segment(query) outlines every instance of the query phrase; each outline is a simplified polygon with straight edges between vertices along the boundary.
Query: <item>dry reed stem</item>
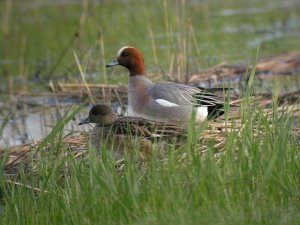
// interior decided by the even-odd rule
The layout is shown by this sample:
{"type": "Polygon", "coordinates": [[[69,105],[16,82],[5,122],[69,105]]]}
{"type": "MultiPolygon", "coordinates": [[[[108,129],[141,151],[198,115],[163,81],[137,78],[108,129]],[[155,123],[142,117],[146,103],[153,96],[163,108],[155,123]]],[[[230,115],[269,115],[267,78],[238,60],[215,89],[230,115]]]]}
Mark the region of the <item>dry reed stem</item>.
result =
{"type": "Polygon", "coordinates": [[[88,85],[87,84],[85,77],[85,73],[83,71],[77,55],[75,51],[73,52],[78,68],[80,72],[81,78],[82,76],[82,80],[84,84],[90,99],[93,104],[95,104],[95,101],[93,96],[90,90],[88,85]]]}
{"type": "Polygon", "coordinates": [[[12,184],[23,187],[34,190],[35,191],[39,192],[50,193],[49,191],[40,189],[40,188],[33,187],[28,185],[23,184],[19,182],[10,180],[11,179],[7,179],[6,182],[12,184]]]}

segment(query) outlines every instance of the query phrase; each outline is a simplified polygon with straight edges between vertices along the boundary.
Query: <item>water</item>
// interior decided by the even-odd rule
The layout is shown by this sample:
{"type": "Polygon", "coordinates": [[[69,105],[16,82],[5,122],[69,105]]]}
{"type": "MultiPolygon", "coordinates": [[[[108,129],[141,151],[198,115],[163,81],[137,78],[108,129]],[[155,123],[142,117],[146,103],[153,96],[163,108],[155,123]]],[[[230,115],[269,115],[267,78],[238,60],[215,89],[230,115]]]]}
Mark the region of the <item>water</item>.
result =
{"type": "MultiPolygon", "coordinates": [[[[10,108],[7,107],[2,113],[4,115],[10,115],[8,122],[4,129],[2,137],[0,140],[0,146],[10,146],[28,143],[33,143],[40,140],[47,135],[58,120],[61,119],[64,114],[70,112],[72,108],[77,106],[81,103],[74,98],[68,97],[40,96],[35,97],[29,96],[23,96],[10,102],[10,108]]],[[[76,117],[75,119],[66,125],[65,129],[69,131],[77,131],[84,130],[77,126],[76,117]]],[[[86,110],[77,115],[82,117],[87,114],[86,110]]],[[[3,116],[0,120],[1,125],[3,123],[6,116],[3,116]]]]}
{"type": "MultiPolygon", "coordinates": [[[[34,97],[31,96],[27,97],[23,97],[22,101],[17,104],[16,102],[12,103],[13,107],[15,110],[9,114],[10,111],[4,110],[5,115],[12,115],[6,125],[1,139],[0,140],[0,146],[4,147],[20,145],[20,144],[35,143],[43,139],[51,130],[54,126],[64,115],[72,112],[72,110],[79,106],[81,102],[70,97],[56,97],[54,101],[52,96],[40,96],[34,97]]],[[[92,105],[88,104],[64,127],[65,134],[75,132],[80,132],[84,131],[89,132],[93,125],[90,124],[78,126],[79,122],[88,116],[88,112],[92,105]]],[[[115,102],[111,105],[117,114],[122,114],[121,109],[118,103],[115,102]]],[[[2,119],[0,119],[0,124],[4,123],[4,115],[2,119]]]]}

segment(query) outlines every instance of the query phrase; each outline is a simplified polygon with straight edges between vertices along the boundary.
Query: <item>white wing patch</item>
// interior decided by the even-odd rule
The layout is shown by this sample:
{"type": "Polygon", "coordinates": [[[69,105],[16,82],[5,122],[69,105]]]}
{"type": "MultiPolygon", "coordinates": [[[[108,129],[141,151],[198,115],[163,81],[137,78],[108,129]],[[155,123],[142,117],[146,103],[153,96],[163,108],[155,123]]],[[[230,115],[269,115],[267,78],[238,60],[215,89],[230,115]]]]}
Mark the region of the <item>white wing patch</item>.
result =
{"type": "Polygon", "coordinates": [[[196,113],[196,119],[197,121],[201,121],[201,122],[205,120],[206,118],[207,120],[208,112],[208,107],[202,106],[203,107],[198,107],[196,113]]]}
{"type": "Polygon", "coordinates": [[[156,99],[155,101],[161,105],[167,107],[179,106],[179,105],[168,101],[164,99],[156,99]]]}

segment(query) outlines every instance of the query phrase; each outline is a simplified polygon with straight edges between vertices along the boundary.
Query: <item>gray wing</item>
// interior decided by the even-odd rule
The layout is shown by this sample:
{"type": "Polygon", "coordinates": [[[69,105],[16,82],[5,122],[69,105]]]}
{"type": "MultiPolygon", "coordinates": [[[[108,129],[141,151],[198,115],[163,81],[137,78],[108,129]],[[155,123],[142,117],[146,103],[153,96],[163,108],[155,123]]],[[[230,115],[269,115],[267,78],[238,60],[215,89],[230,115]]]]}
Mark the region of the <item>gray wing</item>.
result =
{"type": "Polygon", "coordinates": [[[222,100],[217,94],[209,92],[202,88],[193,87],[181,84],[169,82],[159,83],[155,84],[149,89],[149,93],[154,100],[159,99],[163,99],[176,104],[181,105],[189,105],[194,104],[197,106],[213,106],[223,104],[222,100]]]}

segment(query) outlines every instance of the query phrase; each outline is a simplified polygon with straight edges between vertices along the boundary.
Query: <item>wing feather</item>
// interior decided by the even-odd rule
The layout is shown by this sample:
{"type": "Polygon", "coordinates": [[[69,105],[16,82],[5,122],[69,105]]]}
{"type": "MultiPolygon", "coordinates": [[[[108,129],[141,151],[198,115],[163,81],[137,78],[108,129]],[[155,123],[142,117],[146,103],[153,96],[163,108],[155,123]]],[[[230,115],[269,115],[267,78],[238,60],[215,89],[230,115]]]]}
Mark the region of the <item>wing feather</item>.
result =
{"type": "Polygon", "coordinates": [[[223,104],[223,99],[219,98],[221,97],[215,93],[209,92],[202,88],[193,87],[181,84],[169,82],[163,83],[158,83],[152,86],[149,90],[149,94],[154,100],[159,99],[164,99],[172,103],[180,105],[185,105],[206,106],[213,106],[223,104]]]}

